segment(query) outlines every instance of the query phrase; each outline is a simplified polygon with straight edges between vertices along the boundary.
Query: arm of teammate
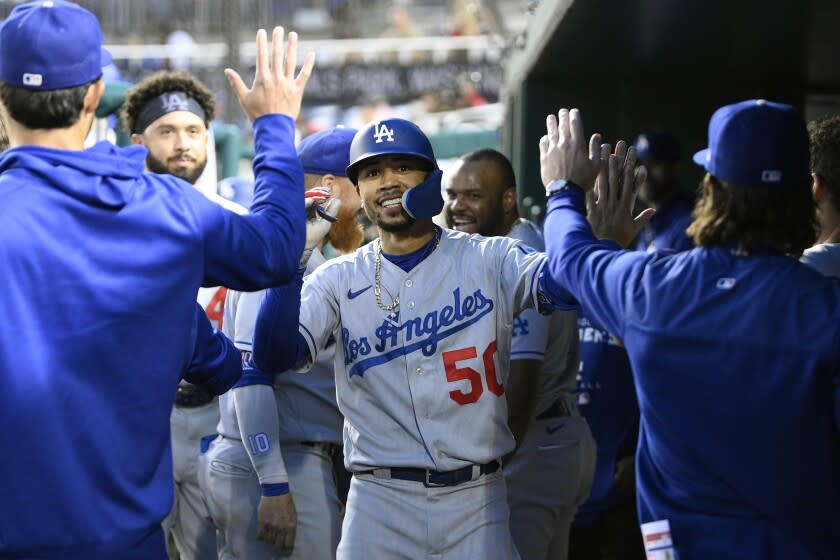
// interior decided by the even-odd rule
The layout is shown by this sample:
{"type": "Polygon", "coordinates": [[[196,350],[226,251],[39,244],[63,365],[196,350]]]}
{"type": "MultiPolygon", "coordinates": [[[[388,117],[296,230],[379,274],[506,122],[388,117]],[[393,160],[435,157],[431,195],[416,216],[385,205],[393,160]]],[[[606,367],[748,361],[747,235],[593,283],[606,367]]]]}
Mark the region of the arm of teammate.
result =
{"type": "MultiPolygon", "coordinates": [[[[556,180],[565,179],[573,182],[581,188],[568,188],[550,197],[544,226],[548,258],[547,270],[550,281],[571,293],[597,323],[618,336],[623,336],[623,318],[627,303],[633,300],[632,293],[628,293],[629,280],[640,275],[653,254],[621,251],[619,244],[609,240],[598,242],[586,218],[585,191],[593,188],[602,164],[600,138],[597,134],[592,136],[587,156],[583,130],[583,124],[578,110],[568,111],[564,109],[559,112],[559,120],[552,114],[547,119],[547,135],[540,140],[541,176],[546,187],[556,180]]],[[[599,191],[598,196],[605,201],[622,196],[622,181],[627,188],[635,189],[635,151],[631,148],[624,159],[612,153],[609,164],[617,170],[608,174],[609,182],[599,191]]],[[[637,233],[650,217],[650,213],[645,214],[630,226],[625,225],[629,217],[619,203],[604,207],[617,209],[608,222],[622,225],[616,227],[620,232],[635,227],[637,233]]]]}
{"type": "Polygon", "coordinates": [[[227,391],[242,376],[242,362],[240,352],[224,334],[213,327],[201,306],[196,302],[194,320],[194,347],[191,361],[183,376],[186,381],[204,387],[213,394],[219,395],[227,391]]]}
{"type": "Polygon", "coordinates": [[[243,444],[259,479],[262,490],[262,495],[258,508],[258,538],[272,544],[279,549],[289,551],[293,549],[295,539],[297,519],[295,507],[288,481],[288,477],[279,444],[279,421],[273,387],[264,383],[254,383],[248,385],[238,386],[233,390],[234,404],[243,444]]]}
{"type": "Polygon", "coordinates": [[[279,443],[279,422],[272,377],[255,368],[251,355],[254,323],[264,292],[240,293],[229,289],[224,310],[224,332],[242,351],[243,375],[232,391],[235,412],[242,442],[260,482],[263,494],[258,507],[258,538],[272,544],[282,550],[291,550],[294,544],[296,529],[296,513],[288,482],[288,478],[279,443]]]}
{"type": "Polygon", "coordinates": [[[255,145],[256,154],[253,165],[255,180],[254,200],[248,215],[238,216],[207,200],[197,192],[192,194],[190,202],[195,213],[202,241],[205,269],[203,285],[221,285],[240,290],[253,290],[288,281],[294,276],[305,243],[304,184],[303,171],[294,147],[295,120],[299,113],[304,89],[314,63],[314,55],[310,52],[297,78],[295,72],[297,49],[297,35],[289,33],[288,48],[284,49],[282,28],[274,28],[272,40],[273,55],[270,60],[267,36],[264,30],[258,31],[256,73],[252,88],[248,88],[236,72],[227,68],[225,72],[246,114],[254,123],[255,145]]]}
{"type": "MultiPolygon", "coordinates": [[[[278,373],[289,370],[304,371],[308,370],[338,324],[338,303],[331,286],[331,280],[322,267],[308,275],[304,283],[303,270],[299,269],[294,281],[268,290],[258,313],[254,334],[254,361],[262,371],[278,373]]],[[[323,220],[317,212],[307,223],[307,249],[310,253],[328,233],[330,220],[336,216],[340,207],[340,203],[336,198],[324,207],[327,218],[323,220]]]]}
{"type": "Polygon", "coordinates": [[[549,316],[539,314],[535,309],[524,310],[514,321],[511,343],[511,353],[510,372],[505,390],[508,406],[509,419],[508,424],[516,441],[516,449],[520,446],[533,416],[537,398],[540,369],[544,359],[548,336],[549,316]]]}

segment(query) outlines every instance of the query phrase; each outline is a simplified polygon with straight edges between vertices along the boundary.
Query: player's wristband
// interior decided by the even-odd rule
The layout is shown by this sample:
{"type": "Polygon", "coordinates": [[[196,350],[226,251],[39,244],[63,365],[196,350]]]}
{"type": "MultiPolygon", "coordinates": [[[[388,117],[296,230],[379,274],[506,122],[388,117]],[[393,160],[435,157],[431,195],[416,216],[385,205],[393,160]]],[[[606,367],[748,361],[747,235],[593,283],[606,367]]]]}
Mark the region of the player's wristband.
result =
{"type": "Polygon", "coordinates": [[[262,490],[262,495],[267,497],[285,495],[290,492],[290,488],[288,483],[278,483],[276,484],[261,484],[262,490]]]}
{"type": "Polygon", "coordinates": [[[572,181],[565,179],[560,179],[551,182],[546,188],[546,196],[547,198],[567,190],[571,188],[575,188],[583,190],[580,186],[572,181]]]}

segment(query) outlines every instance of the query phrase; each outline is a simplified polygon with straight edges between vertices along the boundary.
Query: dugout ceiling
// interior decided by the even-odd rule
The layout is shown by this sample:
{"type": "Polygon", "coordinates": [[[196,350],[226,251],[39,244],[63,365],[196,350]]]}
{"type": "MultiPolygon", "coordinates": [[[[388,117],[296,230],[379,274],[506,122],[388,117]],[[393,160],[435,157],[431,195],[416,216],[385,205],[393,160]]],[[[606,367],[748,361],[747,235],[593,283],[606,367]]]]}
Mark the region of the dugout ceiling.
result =
{"type": "MultiPolygon", "coordinates": [[[[686,156],[705,146],[706,124],[715,107],[755,96],[793,103],[809,113],[840,109],[840,66],[837,62],[840,3],[836,0],[542,0],[531,18],[524,41],[512,53],[505,67],[503,98],[506,105],[504,145],[516,168],[521,197],[534,194],[541,205],[537,142],[544,131],[544,115],[563,106],[582,108],[588,134],[599,130],[611,143],[620,138],[631,139],[645,128],[669,128],[681,138],[686,156]]],[[[700,171],[684,156],[683,174],[687,188],[693,188],[701,176],[700,171]]]]}

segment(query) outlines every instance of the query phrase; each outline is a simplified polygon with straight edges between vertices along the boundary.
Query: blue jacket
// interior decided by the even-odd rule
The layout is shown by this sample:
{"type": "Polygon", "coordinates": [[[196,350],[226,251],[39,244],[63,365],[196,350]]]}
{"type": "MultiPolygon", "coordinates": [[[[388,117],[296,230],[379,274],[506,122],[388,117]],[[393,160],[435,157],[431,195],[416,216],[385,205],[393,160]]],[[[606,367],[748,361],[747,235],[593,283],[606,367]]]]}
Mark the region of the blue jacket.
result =
{"type": "Polygon", "coordinates": [[[660,206],[649,223],[645,225],[637,240],[636,249],[641,251],[670,250],[677,252],[688,250],[694,247],[694,241],[686,234],[686,230],[693,220],[692,214],[693,208],[693,203],[683,197],[668,201],[660,206]]]}
{"type": "Polygon", "coordinates": [[[73,559],[152,558],[163,554],[159,524],[171,508],[173,493],[169,418],[179,380],[185,375],[220,392],[236,381],[226,367],[229,357],[209,330],[197,318],[195,297],[199,286],[224,285],[237,290],[256,290],[292,279],[306,239],[302,170],[293,145],[294,121],[285,115],[266,115],[256,121],[256,196],[249,216],[239,216],[218,206],[185,182],[171,176],[142,173],[146,150],[138,146],[119,149],[104,142],[81,152],[26,146],[7,150],[0,159],[0,265],[4,274],[0,302],[5,317],[0,326],[0,450],[0,556],[73,559]],[[210,375],[193,377],[202,368],[210,375]]]}
{"type": "Polygon", "coordinates": [[[737,255],[725,247],[699,248],[674,255],[620,251],[613,243],[596,241],[586,221],[583,192],[573,188],[550,199],[545,227],[551,277],[577,297],[594,321],[624,341],[633,368],[641,413],[637,469],[638,506],[641,523],[667,519],[680,560],[761,558],[806,560],[835,558],[840,547],[840,457],[838,453],[840,342],[840,287],[794,259],[777,254],[737,255]]]}

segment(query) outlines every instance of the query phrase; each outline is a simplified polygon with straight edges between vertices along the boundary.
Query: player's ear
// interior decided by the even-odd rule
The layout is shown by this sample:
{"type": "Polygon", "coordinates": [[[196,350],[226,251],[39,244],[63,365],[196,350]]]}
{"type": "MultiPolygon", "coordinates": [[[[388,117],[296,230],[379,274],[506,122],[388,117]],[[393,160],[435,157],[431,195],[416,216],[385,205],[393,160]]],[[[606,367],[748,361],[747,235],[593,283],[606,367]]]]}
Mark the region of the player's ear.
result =
{"type": "Polygon", "coordinates": [[[811,188],[813,197],[816,204],[819,204],[823,199],[825,195],[825,187],[823,179],[815,173],[811,173],[812,180],[812,184],[811,188]]]}
{"type": "Polygon", "coordinates": [[[502,206],[504,213],[510,213],[515,211],[517,203],[516,198],[516,187],[510,187],[504,191],[502,197],[502,206]]]}
{"type": "Polygon", "coordinates": [[[104,93],[105,87],[104,80],[100,79],[89,86],[83,101],[83,114],[94,113],[99,104],[100,100],[104,93]]]}
{"type": "Polygon", "coordinates": [[[139,145],[143,145],[144,143],[143,137],[142,135],[137,133],[133,133],[130,138],[132,144],[139,145]]]}
{"type": "Polygon", "coordinates": [[[323,175],[320,182],[321,182],[321,186],[327,187],[331,187],[335,184],[336,178],[333,174],[327,174],[323,175]]]}

